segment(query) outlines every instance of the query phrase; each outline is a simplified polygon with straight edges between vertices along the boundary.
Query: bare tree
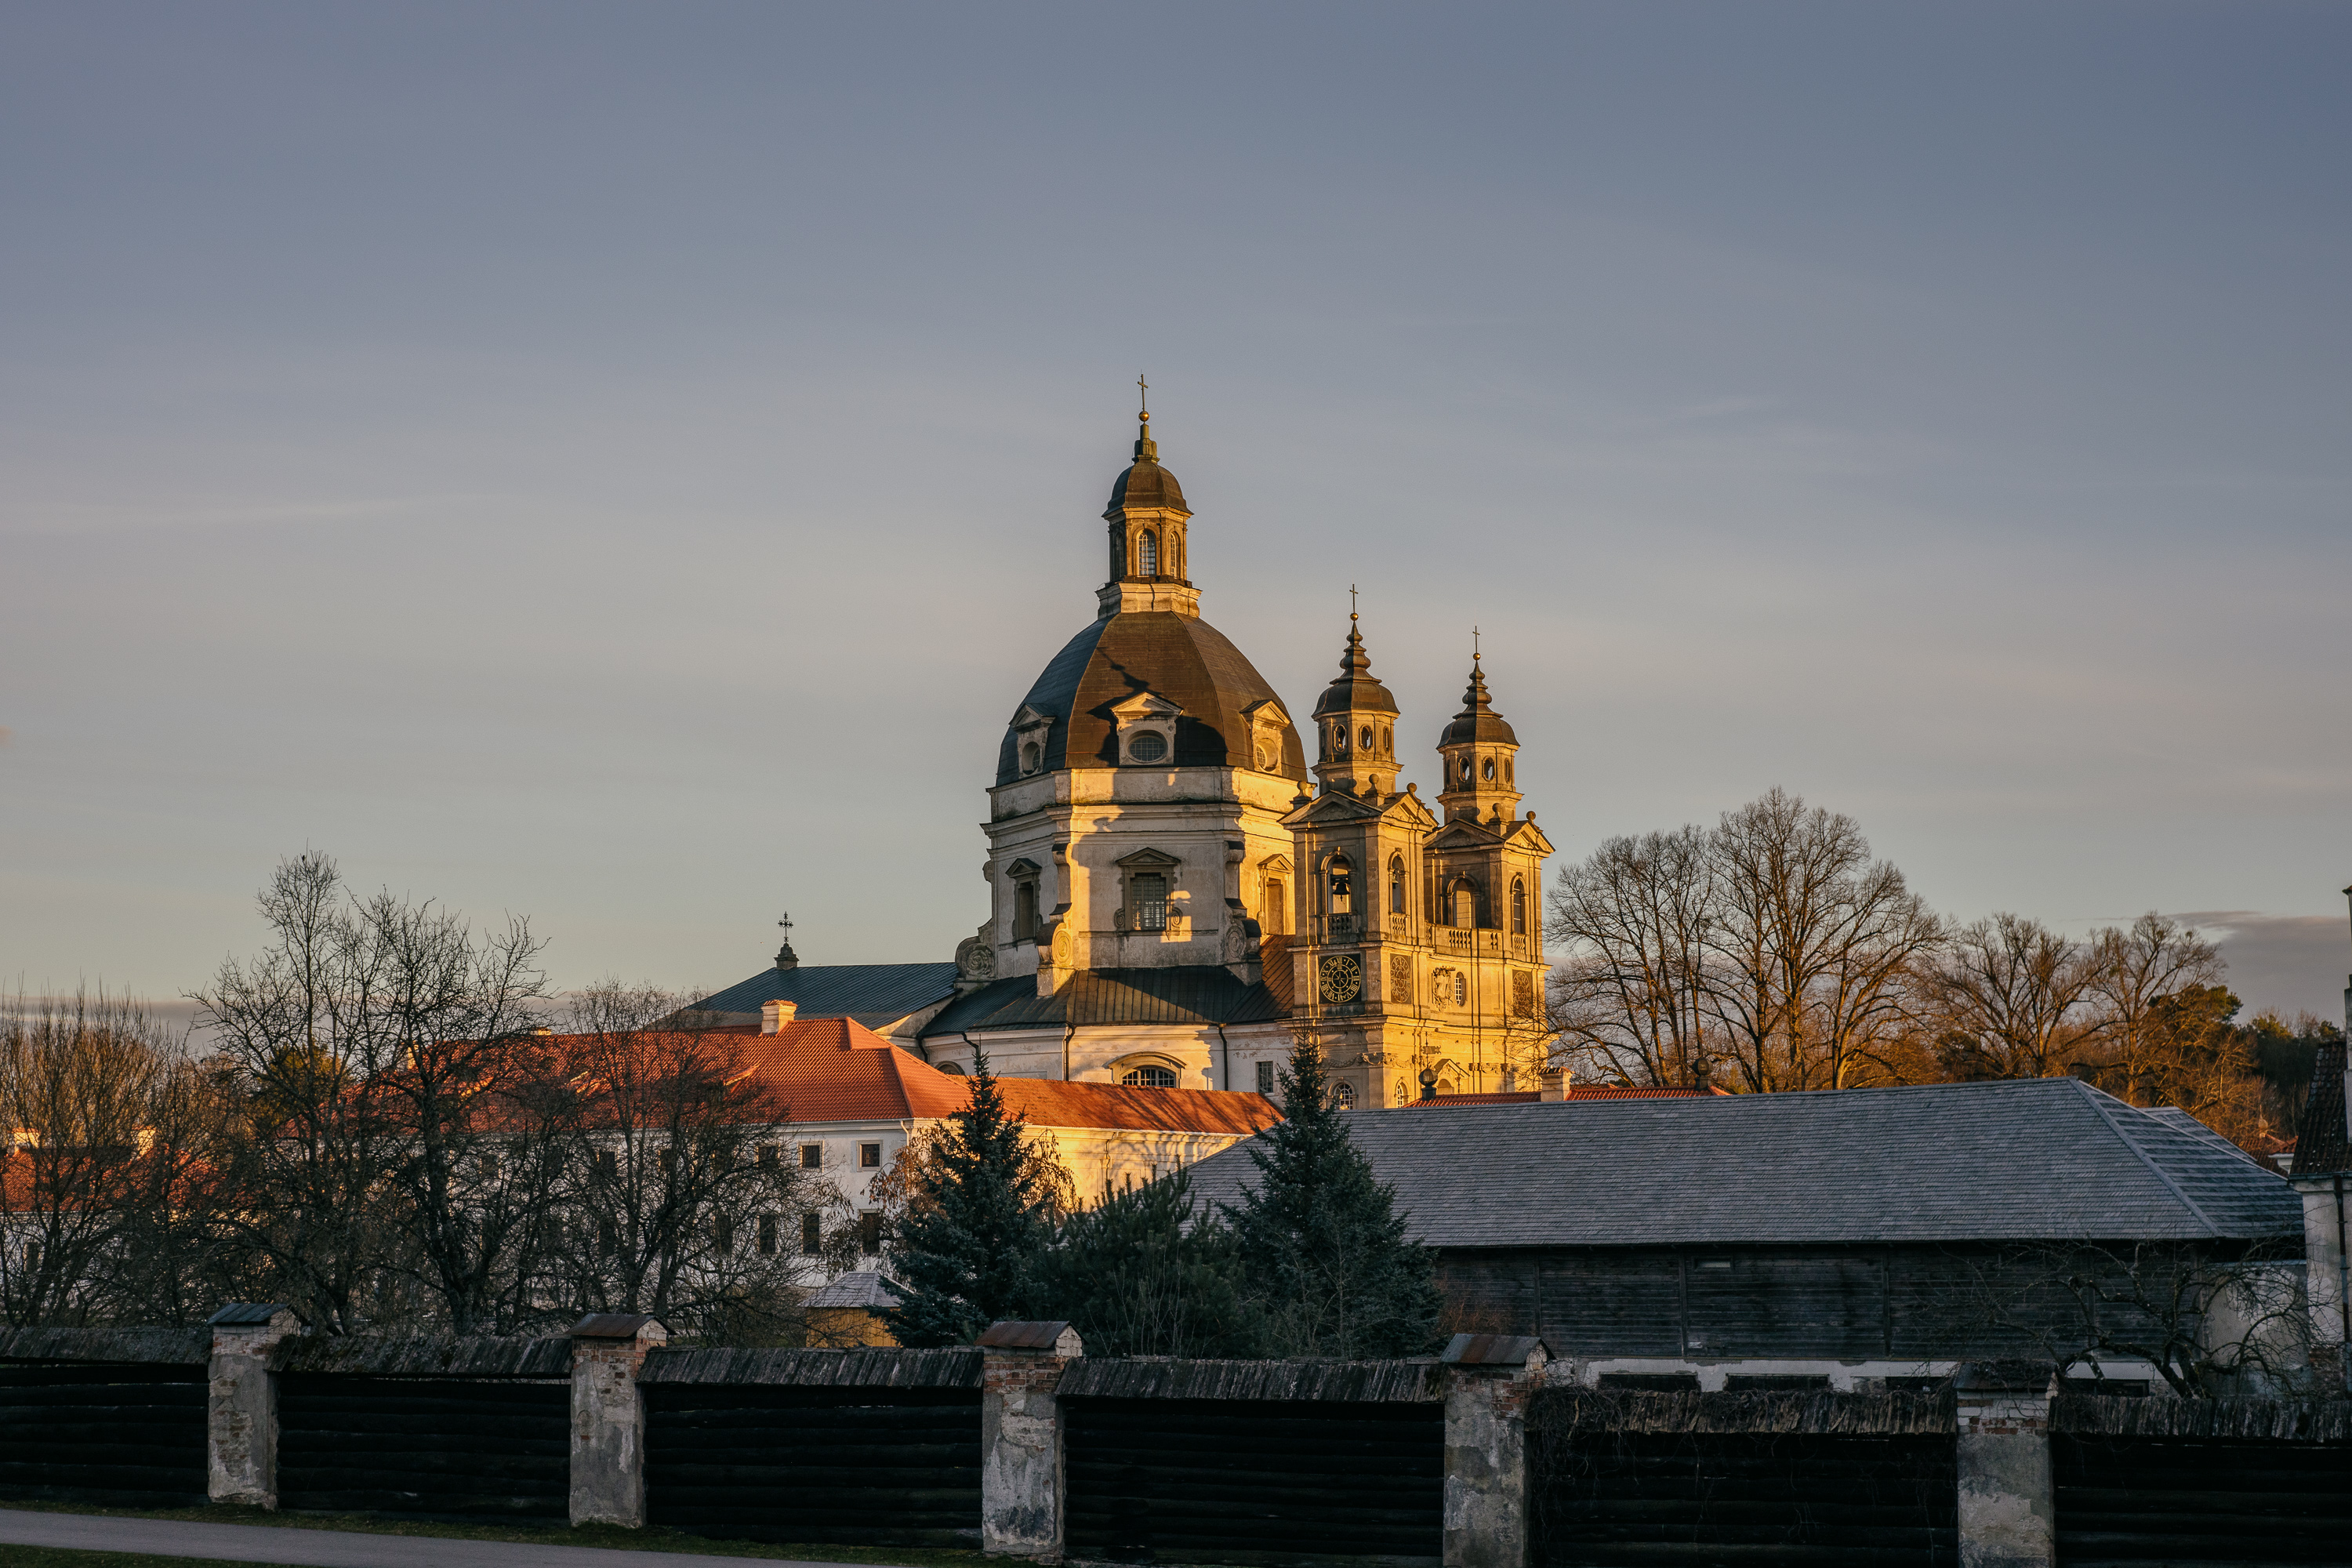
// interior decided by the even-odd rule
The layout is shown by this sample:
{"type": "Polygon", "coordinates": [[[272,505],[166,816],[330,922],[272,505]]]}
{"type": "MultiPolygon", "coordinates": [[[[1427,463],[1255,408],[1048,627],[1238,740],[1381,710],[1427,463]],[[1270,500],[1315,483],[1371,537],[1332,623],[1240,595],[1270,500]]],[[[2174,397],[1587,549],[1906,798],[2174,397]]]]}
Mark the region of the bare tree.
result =
{"type": "Polygon", "coordinates": [[[496,1323],[497,1282],[516,1273],[516,1242],[534,1233],[539,1192],[502,1179],[485,1162],[485,1141],[503,1133],[497,1104],[530,1089],[514,1079],[533,1059],[515,1047],[529,1038],[544,985],[535,965],[540,945],[520,919],[478,939],[460,916],[383,892],[364,900],[349,896],[331,858],[311,851],[281,863],[259,903],[274,942],[251,962],[228,961],[195,1002],[242,1082],[250,1126],[238,1172],[237,1235],[264,1277],[314,1326],[342,1333],[393,1314],[435,1308],[462,1332],[496,1323]]]}
{"type": "Polygon", "coordinates": [[[131,1226],[142,1185],[139,1166],[154,1150],[153,1104],[169,1075],[173,1051],[157,1025],[122,999],[85,992],[68,1001],[16,999],[0,1018],[0,1114],[9,1140],[0,1184],[0,1310],[14,1324],[83,1322],[105,1314],[104,1283],[131,1226]]]}
{"type": "Polygon", "coordinates": [[[556,1187],[557,1207],[547,1233],[546,1294],[575,1310],[644,1312],[661,1319],[675,1330],[711,1343],[796,1343],[804,1329],[799,1302],[814,1270],[845,1263],[856,1238],[845,1222],[848,1204],[830,1184],[789,1158],[790,1107],[751,1070],[741,1037],[709,1031],[671,994],[607,983],[577,996],[563,1048],[578,1106],[556,1187]],[[813,1219],[820,1240],[814,1255],[803,1245],[813,1219]]]}
{"type": "Polygon", "coordinates": [[[1708,1054],[1706,959],[1714,917],[1713,866],[1703,830],[1689,827],[1605,841],[1590,859],[1556,879],[1549,898],[1548,937],[1564,956],[1550,978],[1549,1013],[1562,1049],[1574,1070],[1606,1081],[1643,1087],[1679,1087],[1697,1080],[1708,1054]]]}
{"type": "Polygon", "coordinates": [[[2063,1074],[2073,1059],[2105,1036],[2107,1022],[2098,1008],[2099,963],[2088,948],[2035,921],[2009,912],[1971,923],[1958,931],[1928,977],[1937,1004],[1937,1046],[1948,1076],[1957,1079],[2032,1078],[2063,1074]]]}
{"type": "Polygon", "coordinates": [[[2101,1379],[2142,1363],[2182,1397],[2245,1397],[2304,1391],[2308,1384],[2308,1317],[2302,1305],[2298,1246],[2252,1247],[2221,1253],[2179,1243],[2050,1242],[2009,1249],[1978,1280],[1980,1308],[1989,1323],[2030,1339],[2063,1369],[2101,1379]]]}
{"type": "Polygon", "coordinates": [[[2107,1016],[2103,1056],[2116,1068],[2117,1091],[2131,1103],[2147,1105],[2159,1053],[2170,1032],[2158,1026],[2160,1000],[2191,986],[2212,986],[2220,982],[2224,966],[2217,947],[2177,921],[2151,910],[2126,929],[2105,928],[2093,933],[2090,943],[2091,993],[2103,1003],[2107,1016]]]}

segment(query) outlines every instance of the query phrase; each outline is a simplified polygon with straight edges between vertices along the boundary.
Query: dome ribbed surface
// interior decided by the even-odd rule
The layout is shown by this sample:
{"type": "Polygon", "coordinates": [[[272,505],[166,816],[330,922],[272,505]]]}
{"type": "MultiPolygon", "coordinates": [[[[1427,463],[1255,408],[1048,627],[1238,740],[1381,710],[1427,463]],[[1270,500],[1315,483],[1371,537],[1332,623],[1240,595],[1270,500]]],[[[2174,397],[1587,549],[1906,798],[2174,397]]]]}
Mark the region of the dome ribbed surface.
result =
{"type": "MultiPolygon", "coordinates": [[[[1054,658],[1023,700],[1025,706],[1053,717],[1043,768],[1118,766],[1114,706],[1147,690],[1181,708],[1171,766],[1252,766],[1244,709],[1276,696],[1263,677],[1225,637],[1200,618],[1162,610],[1118,613],[1086,627],[1054,658]]],[[[1301,745],[1294,729],[1285,725],[1278,773],[1303,783],[1307,776],[1301,745]]],[[[1016,734],[1008,727],[1000,746],[999,785],[1019,778],[1016,734]]]]}
{"type": "Polygon", "coordinates": [[[1171,510],[1190,512],[1174,475],[1148,456],[1140,457],[1117,478],[1108,510],[1114,511],[1126,508],[1171,510]]]}

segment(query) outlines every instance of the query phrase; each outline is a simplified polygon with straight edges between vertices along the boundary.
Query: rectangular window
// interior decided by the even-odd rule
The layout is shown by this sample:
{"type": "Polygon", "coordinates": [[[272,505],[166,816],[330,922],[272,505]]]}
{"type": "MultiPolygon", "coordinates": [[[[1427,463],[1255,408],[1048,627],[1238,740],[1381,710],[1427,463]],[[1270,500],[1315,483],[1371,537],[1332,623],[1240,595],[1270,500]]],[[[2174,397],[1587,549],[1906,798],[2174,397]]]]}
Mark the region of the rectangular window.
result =
{"type": "Polygon", "coordinates": [[[881,1252],[882,1215],[878,1210],[869,1210],[859,1214],[859,1244],[861,1256],[877,1258],[881,1252]]]}
{"type": "Polygon", "coordinates": [[[734,1220],[730,1216],[721,1215],[715,1220],[713,1226],[713,1238],[715,1248],[721,1257],[730,1257],[734,1255],[736,1239],[734,1220]]]}
{"type": "Polygon", "coordinates": [[[1129,881],[1129,910],[1134,929],[1144,931],[1158,931],[1166,929],[1168,907],[1168,879],[1163,874],[1153,872],[1136,873],[1129,881]]]}
{"type": "Polygon", "coordinates": [[[859,1144],[859,1168],[866,1170],[878,1170],[882,1163],[881,1158],[882,1145],[877,1142],[859,1144]]]}
{"type": "Polygon", "coordinates": [[[822,1233],[820,1217],[814,1213],[803,1215],[802,1221],[801,1251],[805,1256],[816,1256],[822,1251],[822,1233]]]}
{"type": "Polygon", "coordinates": [[[757,1168],[763,1173],[772,1173],[780,1167],[780,1152],[775,1145],[761,1145],[757,1148],[756,1154],[757,1168]]]}
{"type": "Polygon", "coordinates": [[[1255,1068],[1256,1085],[1257,1092],[1270,1099],[1275,1093],[1276,1088],[1276,1065],[1269,1061],[1259,1061],[1255,1068]]]}
{"type": "Polygon", "coordinates": [[[618,1173],[617,1151],[605,1150],[595,1152],[592,1157],[592,1167],[594,1175],[606,1180],[616,1180],[618,1173]]]}
{"type": "Polygon", "coordinates": [[[760,1217],[758,1224],[758,1249],[762,1256],[773,1256],[778,1250],[778,1223],[775,1215],[764,1215],[760,1217]]]}
{"type": "Polygon", "coordinates": [[[1013,936],[1015,941],[1035,941],[1037,934],[1038,897],[1036,882],[1022,881],[1015,885],[1015,903],[1013,921],[1013,936]]]}
{"type": "Polygon", "coordinates": [[[800,1146],[800,1166],[805,1170],[821,1169],[823,1163],[823,1145],[818,1143],[804,1143],[800,1146]]]}
{"type": "Polygon", "coordinates": [[[1286,933],[1286,889],[1284,879],[1277,878],[1268,878],[1265,883],[1262,931],[1264,934],[1278,935],[1286,933]]]}
{"type": "Polygon", "coordinates": [[[617,1226],[613,1220],[600,1220],[598,1226],[599,1258],[611,1258],[619,1251],[619,1233],[617,1226]]]}

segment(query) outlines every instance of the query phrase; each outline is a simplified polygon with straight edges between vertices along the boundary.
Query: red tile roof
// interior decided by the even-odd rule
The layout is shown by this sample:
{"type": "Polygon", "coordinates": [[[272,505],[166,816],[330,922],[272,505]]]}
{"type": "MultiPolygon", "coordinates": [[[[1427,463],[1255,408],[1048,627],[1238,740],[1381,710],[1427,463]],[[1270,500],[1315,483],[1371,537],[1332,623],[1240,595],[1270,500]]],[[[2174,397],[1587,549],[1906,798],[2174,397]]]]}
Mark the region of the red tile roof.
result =
{"type": "MultiPolygon", "coordinates": [[[[970,1081],[934,1068],[846,1017],[794,1019],[772,1036],[745,1026],[721,1030],[741,1052],[742,1064],[787,1107],[791,1119],[801,1123],[941,1118],[969,1104],[970,1081]]],[[[1146,1088],[1003,1077],[998,1080],[1006,1106],[1034,1126],[1188,1131],[1250,1135],[1280,1120],[1279,1110],[1256,1093],[1146,1088]]]]}

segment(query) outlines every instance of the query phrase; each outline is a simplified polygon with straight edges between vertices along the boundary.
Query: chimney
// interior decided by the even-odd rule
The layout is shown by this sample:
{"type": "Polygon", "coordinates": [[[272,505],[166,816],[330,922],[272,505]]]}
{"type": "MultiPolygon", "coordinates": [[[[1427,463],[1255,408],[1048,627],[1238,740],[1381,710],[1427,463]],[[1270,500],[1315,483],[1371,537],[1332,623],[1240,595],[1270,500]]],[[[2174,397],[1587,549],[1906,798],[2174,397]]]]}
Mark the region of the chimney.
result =
{"type": "Polygon", "coordinates": [[[1541,1102],[1558,1102],[1569,1098],[1571,1092],[1571,1076],[1568,1069],[1548,1068],[1540,1074],[1538,1098],[1541,1102]]]}
{"type": "Polygon", "coordinates": [[[797,1011],[797,1003],[788,1000],[770,1000],[763,1003],[761,1008],[761,1034],[773,1035],[781,1032],[782,1026],[793,1021],[797,1011]]]}

